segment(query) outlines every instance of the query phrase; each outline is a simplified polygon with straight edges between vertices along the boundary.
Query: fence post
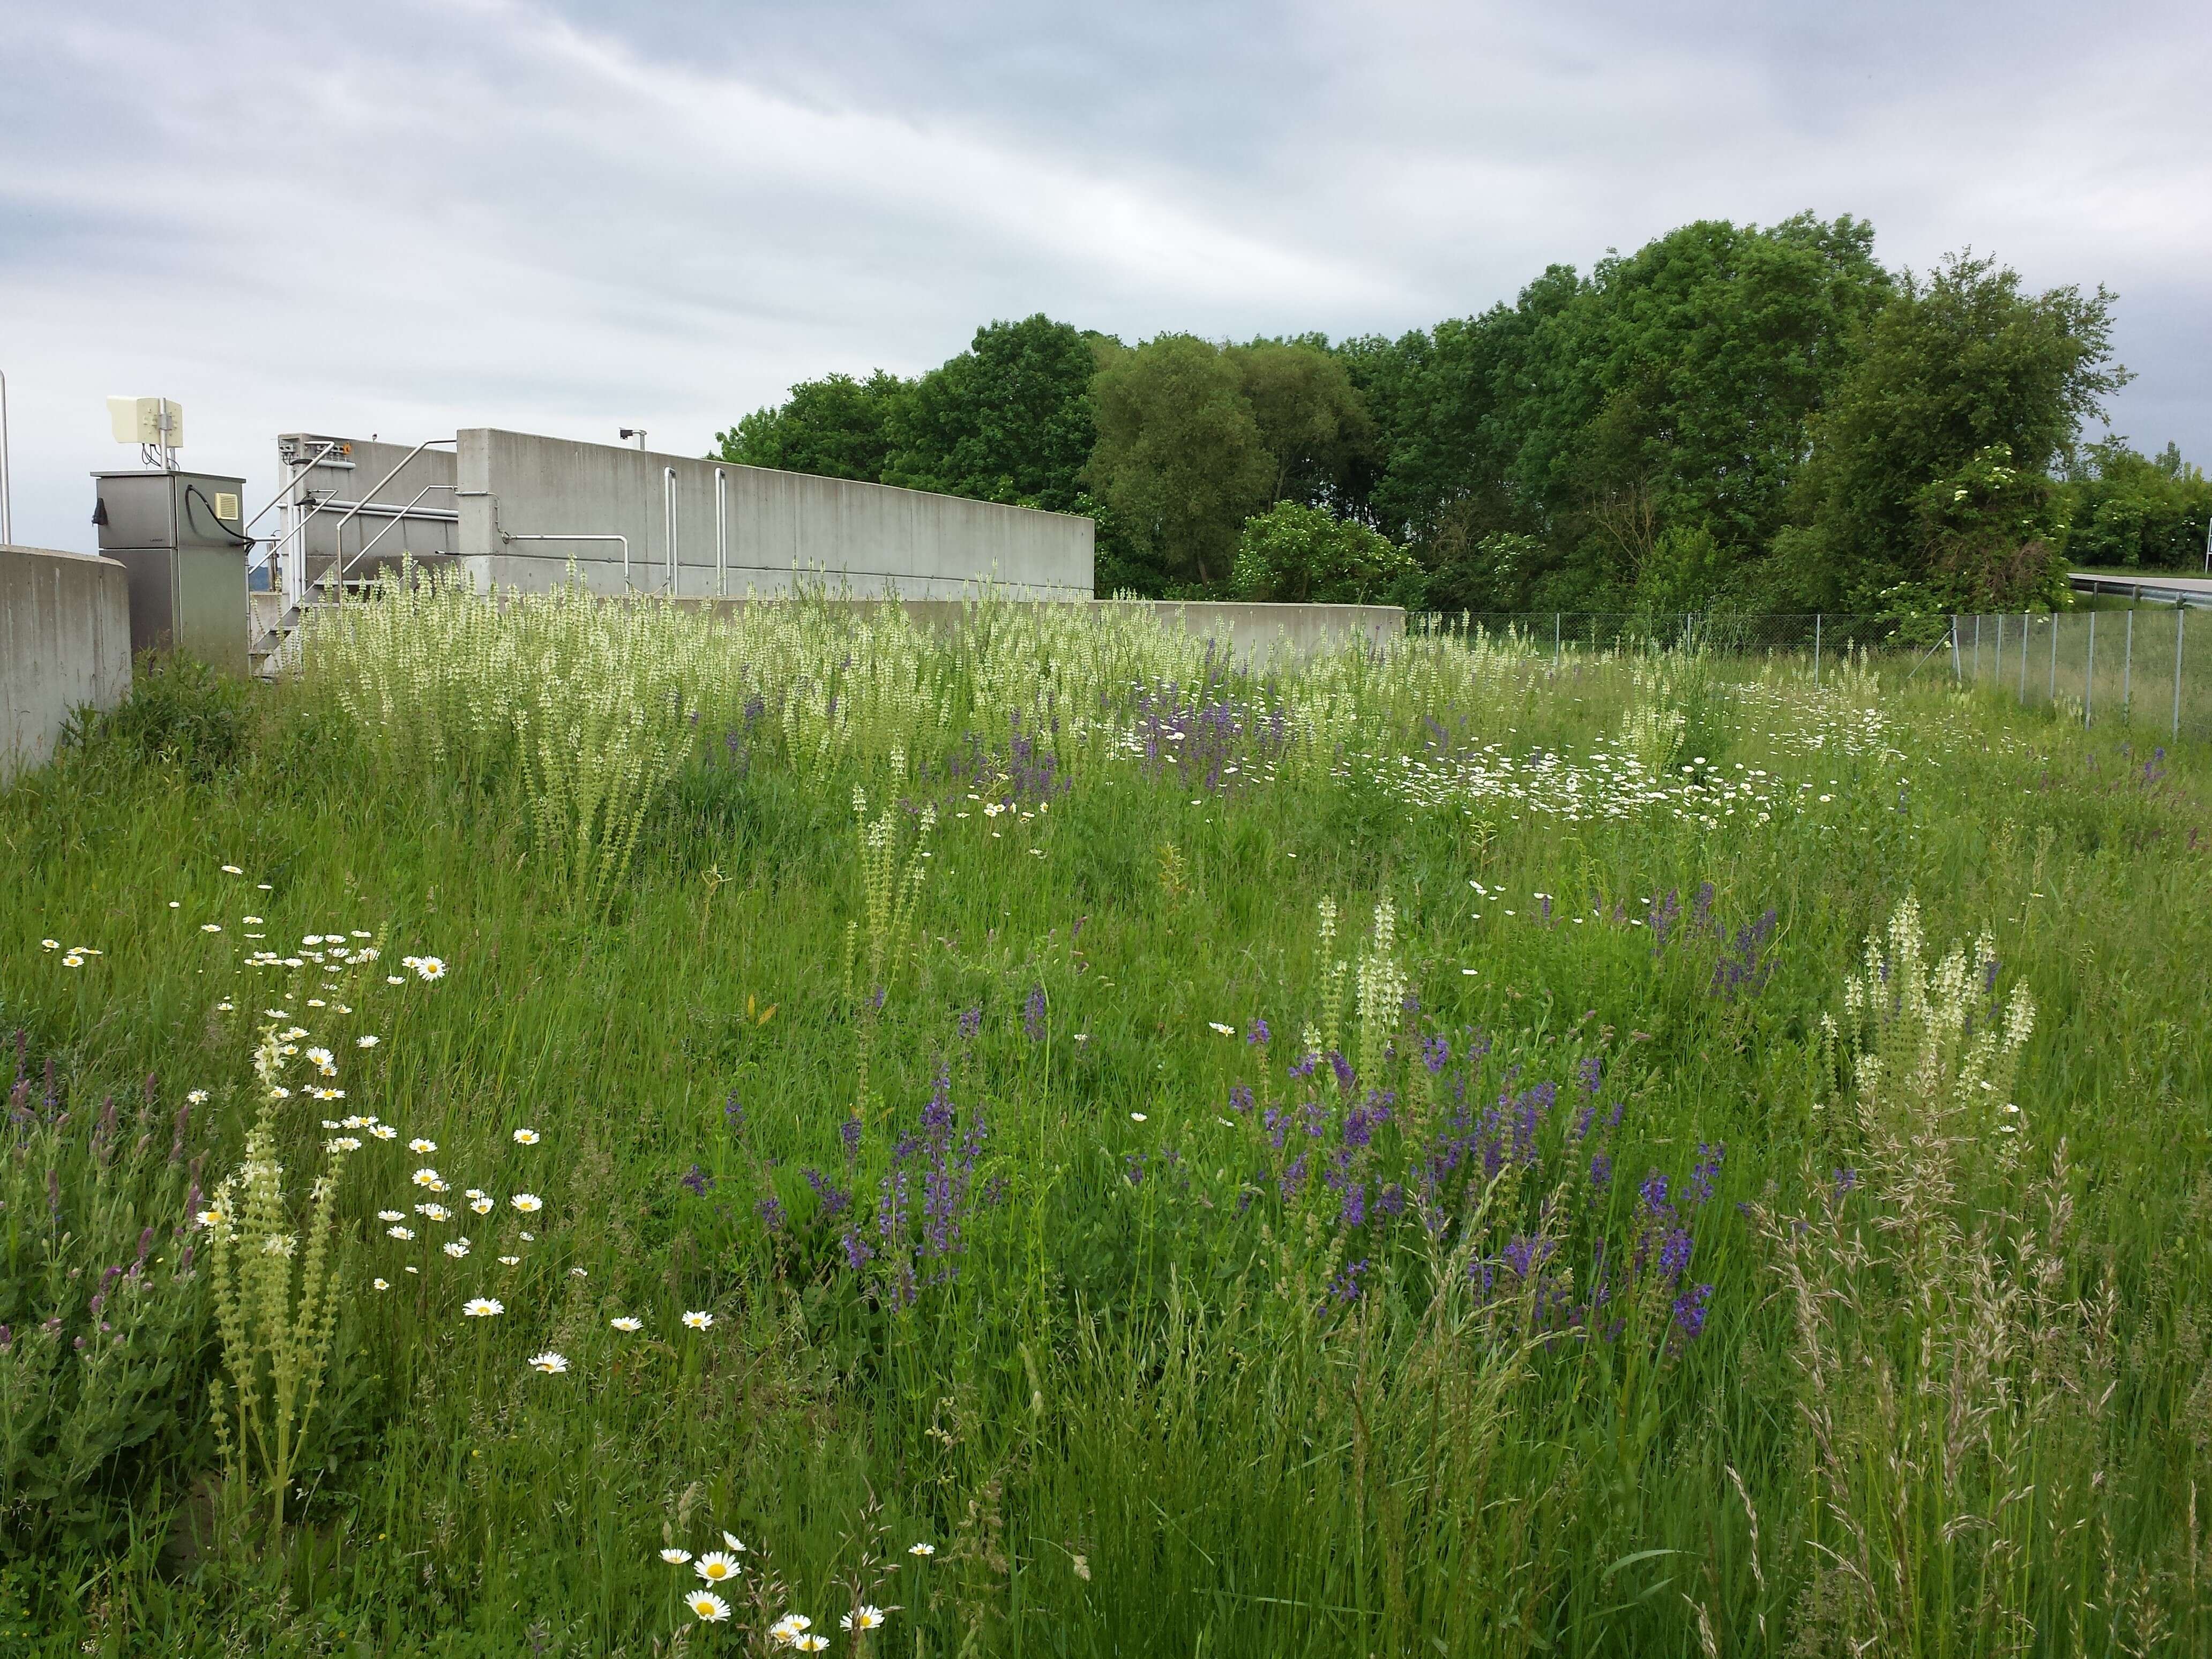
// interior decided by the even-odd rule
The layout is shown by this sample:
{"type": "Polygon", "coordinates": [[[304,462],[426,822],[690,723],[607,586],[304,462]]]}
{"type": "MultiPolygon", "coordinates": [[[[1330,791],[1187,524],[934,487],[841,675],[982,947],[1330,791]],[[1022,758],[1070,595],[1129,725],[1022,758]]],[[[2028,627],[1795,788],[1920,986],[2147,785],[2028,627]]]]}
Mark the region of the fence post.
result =
{"type": "Polygon", "coordinates": [[[1821,659],[1822,614],[1815,612],[1815,635],[1813,666],[1814,684],[1817,689],[1820,682],[1821,659]]]}
{"type": "Polygon", "coordinates": [[[2026,702],[2026,688],[2027,682],[2027,653],[2031,625],[2031,613],[2024,610],[2021,635],[2021,674],[2018,701],[2024,708],[2026,702]]]}
{"type": "Polygon", "coordinates": [[[1977,612],[1973,647],[1976,683],[1978,682],[1983,617],[1977,612]]]}
{"type": "Polygon", "coordinates": [[[2124,654],[2122,711],[2124,720],[2131,719],[2131,665],[2133,620],[2136,606],[2132,603],[2126,614],[2127,620],[2124,640],[2124,654]]]}
{"type": "Polygon", "coordinates": [[[1996,636],[1994,650],[1993,670],[1993,682],[2001,684],[2002,673],[2002,637],[2004,620],[2004,613],[1995,613],[1996,626],[1996,636]]]}
{"type": "Polygon", "coordinates": [[[2172,706],[2172,738],[2178,741],[2181,696],[2184,623],[2187,606],[2176,601],[2176,629],[2174,680],[2172,706]]]}
{"type": "Polygon", "coordinates": [[[1555,611],[1554,621],[1554,660],[1555,672],[1559,670],[1561,661],[1561,642],[1560,639],[1561,613],[1555,611]]]}
{"type": "Polygon", "coordinates": [[[2054,708],[2056,698],[2056,680],[2058,653],[2059,615],[2054,609],[2051,614],[2052,629],[2048,701],[2054,708]]]}
{"type": "Polygon", "coordinates": [[[1960,616],[1956,613],[1953,613],[1950,619],[1950,643],[1954,658],[1954,684],[1959,683],[1961,678],[1961,669],[1960,633],[1960,616]]]}
{"type": "Polygon", "coordinates": [[[2084,719],[2085,731],[2092,723],[2094,686],[2094,641],[2096,611],[2093,610],[2089,612],[2084,687],[2084,719]]]}

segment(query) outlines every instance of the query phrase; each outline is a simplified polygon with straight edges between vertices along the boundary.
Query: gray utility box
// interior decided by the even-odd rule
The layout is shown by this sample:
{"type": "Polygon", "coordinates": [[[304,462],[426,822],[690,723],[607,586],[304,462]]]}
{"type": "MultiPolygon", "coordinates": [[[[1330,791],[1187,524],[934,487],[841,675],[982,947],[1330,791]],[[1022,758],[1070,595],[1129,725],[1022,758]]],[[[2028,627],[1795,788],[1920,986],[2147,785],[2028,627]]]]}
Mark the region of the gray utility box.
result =
{"type": "Polygon", "coordinates": [[[183,651],[222,671],[243,676],[247,670],[246,539],[240,528],[243,478],[184,471],[95,472],[100,551],[127,568],[132,651],[183,651]]]}

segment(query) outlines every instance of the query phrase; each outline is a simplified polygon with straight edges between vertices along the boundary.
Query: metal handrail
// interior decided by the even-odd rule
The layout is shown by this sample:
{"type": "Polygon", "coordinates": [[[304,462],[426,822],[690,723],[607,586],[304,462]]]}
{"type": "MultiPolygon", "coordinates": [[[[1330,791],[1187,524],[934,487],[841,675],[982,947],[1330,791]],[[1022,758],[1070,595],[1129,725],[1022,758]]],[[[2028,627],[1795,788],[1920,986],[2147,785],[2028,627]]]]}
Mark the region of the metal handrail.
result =
{"type": "MultiPolygon", "coordinates": [[[[434,490],[458,491],[457,484],[434,483],[427,485],[404,507],[390,514],[387,523],[353,556],[354,561],[364,558],[380,540],[395,526],[414,513],[416,507],[424,496],[434,490]]],[[[378,504],[363,504],[380,512],[386,510],[378,504]]],[[[458,512],[450,515],[452,521],[458,523],[458,512]]],[[[449,515],[439,514],[439,519],[442,521],[449,515]]]]}

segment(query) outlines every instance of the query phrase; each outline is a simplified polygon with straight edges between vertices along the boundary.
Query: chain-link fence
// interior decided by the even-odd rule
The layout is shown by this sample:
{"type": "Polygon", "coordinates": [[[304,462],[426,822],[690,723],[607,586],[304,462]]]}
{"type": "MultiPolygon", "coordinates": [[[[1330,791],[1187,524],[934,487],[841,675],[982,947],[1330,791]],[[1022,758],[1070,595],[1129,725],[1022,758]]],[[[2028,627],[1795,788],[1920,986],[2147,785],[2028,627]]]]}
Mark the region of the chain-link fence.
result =
{"type": "Polygon", "coordinates": [[[1949,618],[1842,614],[1471,612],[1439,617],[1433,624],[1451,631],[1516,637],[1562,658],[1571,653],[1695,649],[1766,659],[1799,660],[1817,674],[1845,659],[1873,658],[1905,666],[1907,672],[1936,672],[1949,637],[1949,618]]]}
{"type": "Polygon", "coordinates": [[[1467,613],[1435,618],[1431,625],[1470,635],[1510,635],[1559,659],[1594,652],[1697,649],[1765,660],[1794,661],[1818,678],[1845,662],[1865,664],[1912,681],[1940,677],[2002,693],[2025,706],[2053,707],[2088,726],[2118,720],[2171,736],[2212,737],[2212,617],[2199,617],[2193,642],[2186,609],[2152,605],[2140,609],[1916,617],[1825,613],[1757,615],[1727,613],[1467,613]]]}
{"type": "Polygon", "coordinates": [[[2054,707],[2086,726],[2119,721],[2173,737],[2212,735],[2212,617],[2201,617],[2192,630],[2187,607],[2148,607],[2057,614],[2032,612],[1957,617],[1954,621],[1951,671],[1961,683],[1991,688],[2024,705],[2054,707]]]}

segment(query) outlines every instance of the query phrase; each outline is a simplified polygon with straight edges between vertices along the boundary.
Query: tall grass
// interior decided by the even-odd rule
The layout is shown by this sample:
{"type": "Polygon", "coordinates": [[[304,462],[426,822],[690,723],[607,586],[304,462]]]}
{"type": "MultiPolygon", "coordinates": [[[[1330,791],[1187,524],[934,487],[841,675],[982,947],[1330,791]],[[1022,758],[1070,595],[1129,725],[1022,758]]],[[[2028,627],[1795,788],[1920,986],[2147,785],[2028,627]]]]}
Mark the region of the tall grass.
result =
{"type": "MultiPolygon", "coordinates": [[[[1856,665],[1566,650],[1438,636],[1245,666],[1174,633],[1059,607],[977,606],[946,633],[804,604],[723,617],[557,596],[499,606],[432,587],[343,608],[222,749],[142,738],[193,719],[108,722],[0,799],[0,1025],[25,1032],[9,1133],[0,1388],[138,1426],[60,1476],[64,1428],[11,1410],[0,1647],[30,1651],[483,1654],[784,1650],[770,1627],[795,1612],[838,1653],[2197,1653],[2209,1639],[2198,1507],[2212,1436],[2203,1000],[2208,892],[2203,758],[1856,665]],[[314,1389],[275,1510],[265,1468],[225,1466],[207,1401],[228,1370],[198,1212],[235,1171],[332,1159],[328,1347],[270,1290],[314,1389]],[[92,1330],[94,1283],[131,1276],[147,1227],[142,1322],[106,1365],[25,1334],[92,1330]],[[255,1055],[295,1026],[294,1075],[279,1101],[255,1055]],[[724,1588],[696,1571],[717,1551],[744,1564],[724,1588]]],[[[314,1237],[306,1178],[267,1184],[261,1236],[314,1237]]]]}

